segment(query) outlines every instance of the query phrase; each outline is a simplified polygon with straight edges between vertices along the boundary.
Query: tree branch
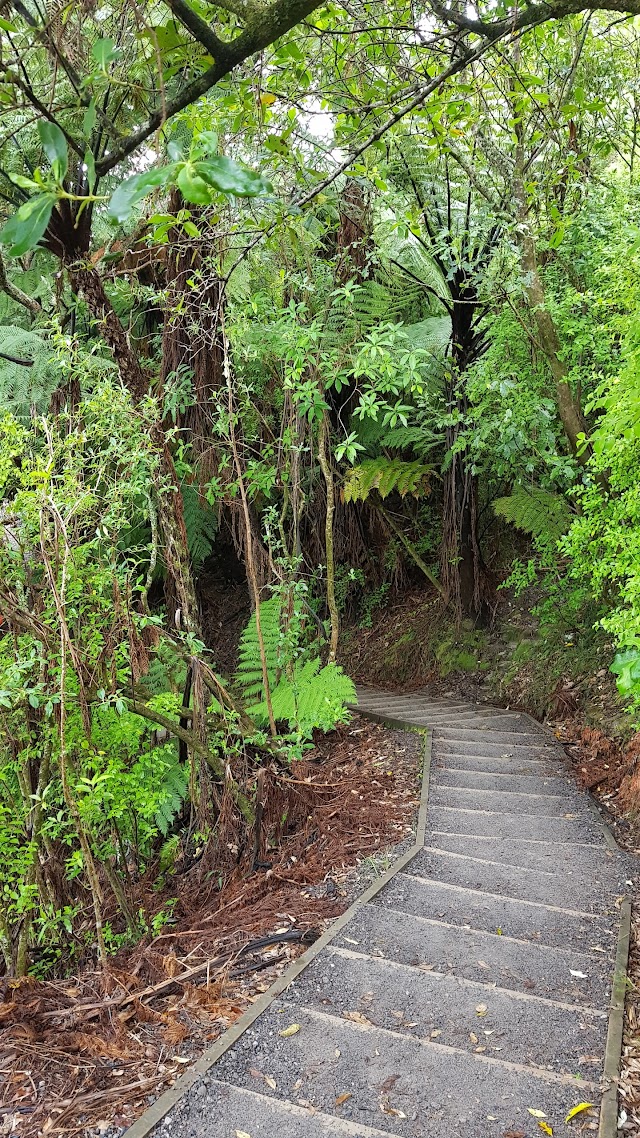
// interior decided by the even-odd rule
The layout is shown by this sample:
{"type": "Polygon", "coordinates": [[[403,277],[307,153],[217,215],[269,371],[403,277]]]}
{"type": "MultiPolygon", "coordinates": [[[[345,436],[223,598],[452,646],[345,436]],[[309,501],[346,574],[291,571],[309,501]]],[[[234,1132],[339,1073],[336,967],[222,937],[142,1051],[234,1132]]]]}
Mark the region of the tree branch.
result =
{"type": "Polygon", "coordinates": [[[7,279],[5,264],[0,251],[0,290],[4,291],[10,298],[27,308],[34,315],[39,315],[42,311],[42,307],[38,301],[24,292],[17,286],[7,279]]]}
{"type": "Polygon", "coordinates": [[[277,0],[259,13],[249,8],[250,17],[243,32],[229,43],[223,43],[195,12],[189,13],[189,7],[185,0],[168,0],[168,5],[175,15],[214,56],[214,64],[200,76],[187,84],[177,96],[163,105],[158,105],[144,125],[116,145],[96,165],[96,173],[102,177],[131,154],[171,117],[188,106],[206,93],[237,66],[272,43],[294,27],[313,11],[321,6],[321,0],[277,0]]]}

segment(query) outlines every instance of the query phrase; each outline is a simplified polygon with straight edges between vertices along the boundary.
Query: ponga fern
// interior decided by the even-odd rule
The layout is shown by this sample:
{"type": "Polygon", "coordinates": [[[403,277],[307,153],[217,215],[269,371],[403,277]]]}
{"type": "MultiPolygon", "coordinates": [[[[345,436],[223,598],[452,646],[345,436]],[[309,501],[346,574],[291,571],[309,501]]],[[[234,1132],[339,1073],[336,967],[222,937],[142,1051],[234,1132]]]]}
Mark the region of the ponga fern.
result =
{"type": "MultiPolygon", "coordinates": [[[[260,649],[257,632],[255,612],[253,613],[241,637],[238,653],[238,660],[236,681],[243,692],[245,699],[264,698],[260,649]]],[[[279,663],[279,653],[281,642],[281,603],[279,597],[275,596],[260,604],[260,623],[266,658],[269,682],[272,687],[276,682],[279,663]]]]}
{"type": "MultiPolygon", "coordinates": [[[[333,729],[338,722],[345,722],[348,717],[347,704],[355,701],[355,687],[352,681],[335,662],[323,666],[320,659],[316,657],[303,663],[294,664],[291,679],[284,674],[271,694],[274,718],[278,721],[285,721],[291,729],[309,738],[315,728],[325,731],[333,729]]],[[[268,718],[266,701],[248,708],[250,714],[257,722],[266,725],[268,718]]]]}
{"type": "MultiPolygon", "coordinates": [[[[314,728],[329,730],[347,718],[346,704],[355,700],[355,688],[350,678],[334,663],[324,665],[318,656],[305,657],[303,646],[299,646],[296,658],[285,660],[286,639],[282,625],[281,597],[275,596],[260,605],[260,620],[265,649],[274,717],[277,721],[286,722],[291,730],[297,731],[304,736],[310,736],[314,728]]],[[[248,704],[247,712],[260,726],[268,724],[268,711],[264,694],[261,664],[254,613],[241,637],[236,682],[248,704]]]]}
{"type": "Polygon", "coordinates": [[[392,491],[396,491],[403,497],[410,493],[417,498],[428,494],[430,489],[430,478],[433,468],[419,461],[404,461],[398,458],[389,459],[385,457],[378,457],[363,462],[350,470],[343,485],[342,496],[345,502],[366,501],[373,490],[377,490],[384,500],[392,491]]]}
{"type": "Polygon", "coordinates": [[[187,793],[188,785],[188,771],[179,761],[171,745],[155,749],[164,751],[164,770],[160,762],[156,763],[156,771],[159,782],[158,787],[158,796],[155,815],[155,822],[161,834],[166,837],[170,828],[181,808],[187,793]]]}
{"type": "Polygon", "coordinates": [[[537,487],[517,486],[511,495],[497,499],[493,504],[494,512],[517,528],[537,538],[546,538],[550,540],[558,540],[568,529],[572,520],[572,513],[566,501],[561,496],[537,487]]]}
{"type": "Polygon", "coordinates": [[[199,568],[211,553],[217,532],[217,517],[210,505],[201,496],[196,486],[190,483],[183,483],[181,487],[183,502],[185,526],[189,551],[194,568],[199,568]]]}

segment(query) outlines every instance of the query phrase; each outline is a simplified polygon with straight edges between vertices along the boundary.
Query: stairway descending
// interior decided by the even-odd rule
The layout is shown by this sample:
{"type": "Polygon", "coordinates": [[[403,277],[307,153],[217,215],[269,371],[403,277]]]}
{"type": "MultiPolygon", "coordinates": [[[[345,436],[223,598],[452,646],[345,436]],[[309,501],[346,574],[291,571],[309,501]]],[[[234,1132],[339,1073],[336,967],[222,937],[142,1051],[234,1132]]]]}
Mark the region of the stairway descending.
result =
{"type": "Polygon", "coordinates": [[[590,799],[571,779],[562,749],[552,735],[526,715],[421,692],[402,696],[361,688],[357,705],[366,714],[432,730],[432,753],[425,847],[368,903],[360,907],[332,941],[221,1058],[171,1116],[171,1137],[209,1135],[221,1138],[389,1138],[501,1138],[505,1135],[529,1138],[553,1131],[555,1138],[596,1131],[622,898],[630,892],[630,861],[617,848],[590,799]],[[594,1110],[566,1124],[565,1117],[580,1102],[594,1103],[594,1110]]]}

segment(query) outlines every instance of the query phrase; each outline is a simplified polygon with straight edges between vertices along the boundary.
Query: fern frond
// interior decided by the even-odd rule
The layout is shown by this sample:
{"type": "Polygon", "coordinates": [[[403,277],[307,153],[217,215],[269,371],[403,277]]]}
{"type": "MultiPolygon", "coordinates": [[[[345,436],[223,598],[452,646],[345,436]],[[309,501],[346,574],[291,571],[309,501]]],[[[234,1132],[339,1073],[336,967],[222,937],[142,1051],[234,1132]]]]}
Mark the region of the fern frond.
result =
{"type": "Polygon", "coordinates": [[[216,514],[208,503],[201,496],[196,486],[190,483],[183,483],[181,487],[183,501],[184,517],[189,552],[194,568],[198,569],[211,553],[217,532],[218,527],[216,514]]]}
{"type": "Polygon", "coordinates": [[[430,491],[430,477],[434,468],[418,461],[407,462],[398,458],[390,459],[380,457],[367,460],[352,468],[347,475],[342,490],[343,501],[348,502],[366,501],[375,488],[384,500],[394,489],[404,498],[408,493],[418,498],[427,495],[430,491]]]}
{"type": "Polygon", "coordinates": [[[572,520],[572,512],[565,499],[558,494],[535,487],[517,486],[511,494],[494,501],[493,508],[496,514],[519,529],[535,537],[546,537],[552,540],[557,540],[567,531],[572,520]]]}
{"type": "MultiPolygon", "coordinates": [[[[333,729],[337,723],[346,721],[348,713],[345,705],[355,701],[355,687],[352,680],[334,662],[321,667],[321,662],[317,657],[294,666],[292,681],[283,676],[271,694],[274,717],[278,721],[286,721],[290,729],[299,731],[302,735],[309,736],[315,728],[325,731],[333,729]]],[[[249,712],[256,721],[264,724],[268,722],[266,702],[262,702],[250,708],[249,712]]]]}

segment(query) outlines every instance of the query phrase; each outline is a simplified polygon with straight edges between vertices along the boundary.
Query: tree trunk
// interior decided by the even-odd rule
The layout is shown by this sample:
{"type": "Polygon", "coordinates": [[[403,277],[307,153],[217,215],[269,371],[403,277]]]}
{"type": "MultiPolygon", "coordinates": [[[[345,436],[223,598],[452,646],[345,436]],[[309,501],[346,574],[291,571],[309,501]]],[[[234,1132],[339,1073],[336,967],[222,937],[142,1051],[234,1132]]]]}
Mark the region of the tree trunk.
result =
{"type": "Polygon", "coordinates": [[[334,483],[329,444],[329,427],[328,412],[325,409],[321,423],[319,439],[318,456],[326,487],[325,541],[327,580],[327,601],[330,617],[330,639],[329,662],[335,662],[338,646],[340,622],[335,590],[334,525],[335,499],[334,483]]]}
{"type": "MultiPolygon", "coordinates": [[[[536,325],[539,343],[548,361],[555,385],[558,412],[572,453],[583,465],[589,457],[588,451],[580,451],[580,436],[586,434],[586,424],[577,401],[574,397],[568,378],[568,369],[560,357],[560,342],[553,319],[545,305],[544,286],[539,272],[534,238],[526,228],[521,237],[521,258],[527,296],[536,325]]],[[[523,206],[524,193],[521,188],[519,195],[521,225],[526,225],[523,206]]]]}
{"type": "Polygon", "coordinates": [[[149,384],[136,355],[129,342],[128,336],[107,295],[100,274],[93,266],[75,264],[68,267],[69,279],[73,291],[82,295],[93,318],[98,323],[101,335],[112,351],[120,372],[123,383],[132,396],[135,403],[139,402],[148,391],[149,384]]]}

